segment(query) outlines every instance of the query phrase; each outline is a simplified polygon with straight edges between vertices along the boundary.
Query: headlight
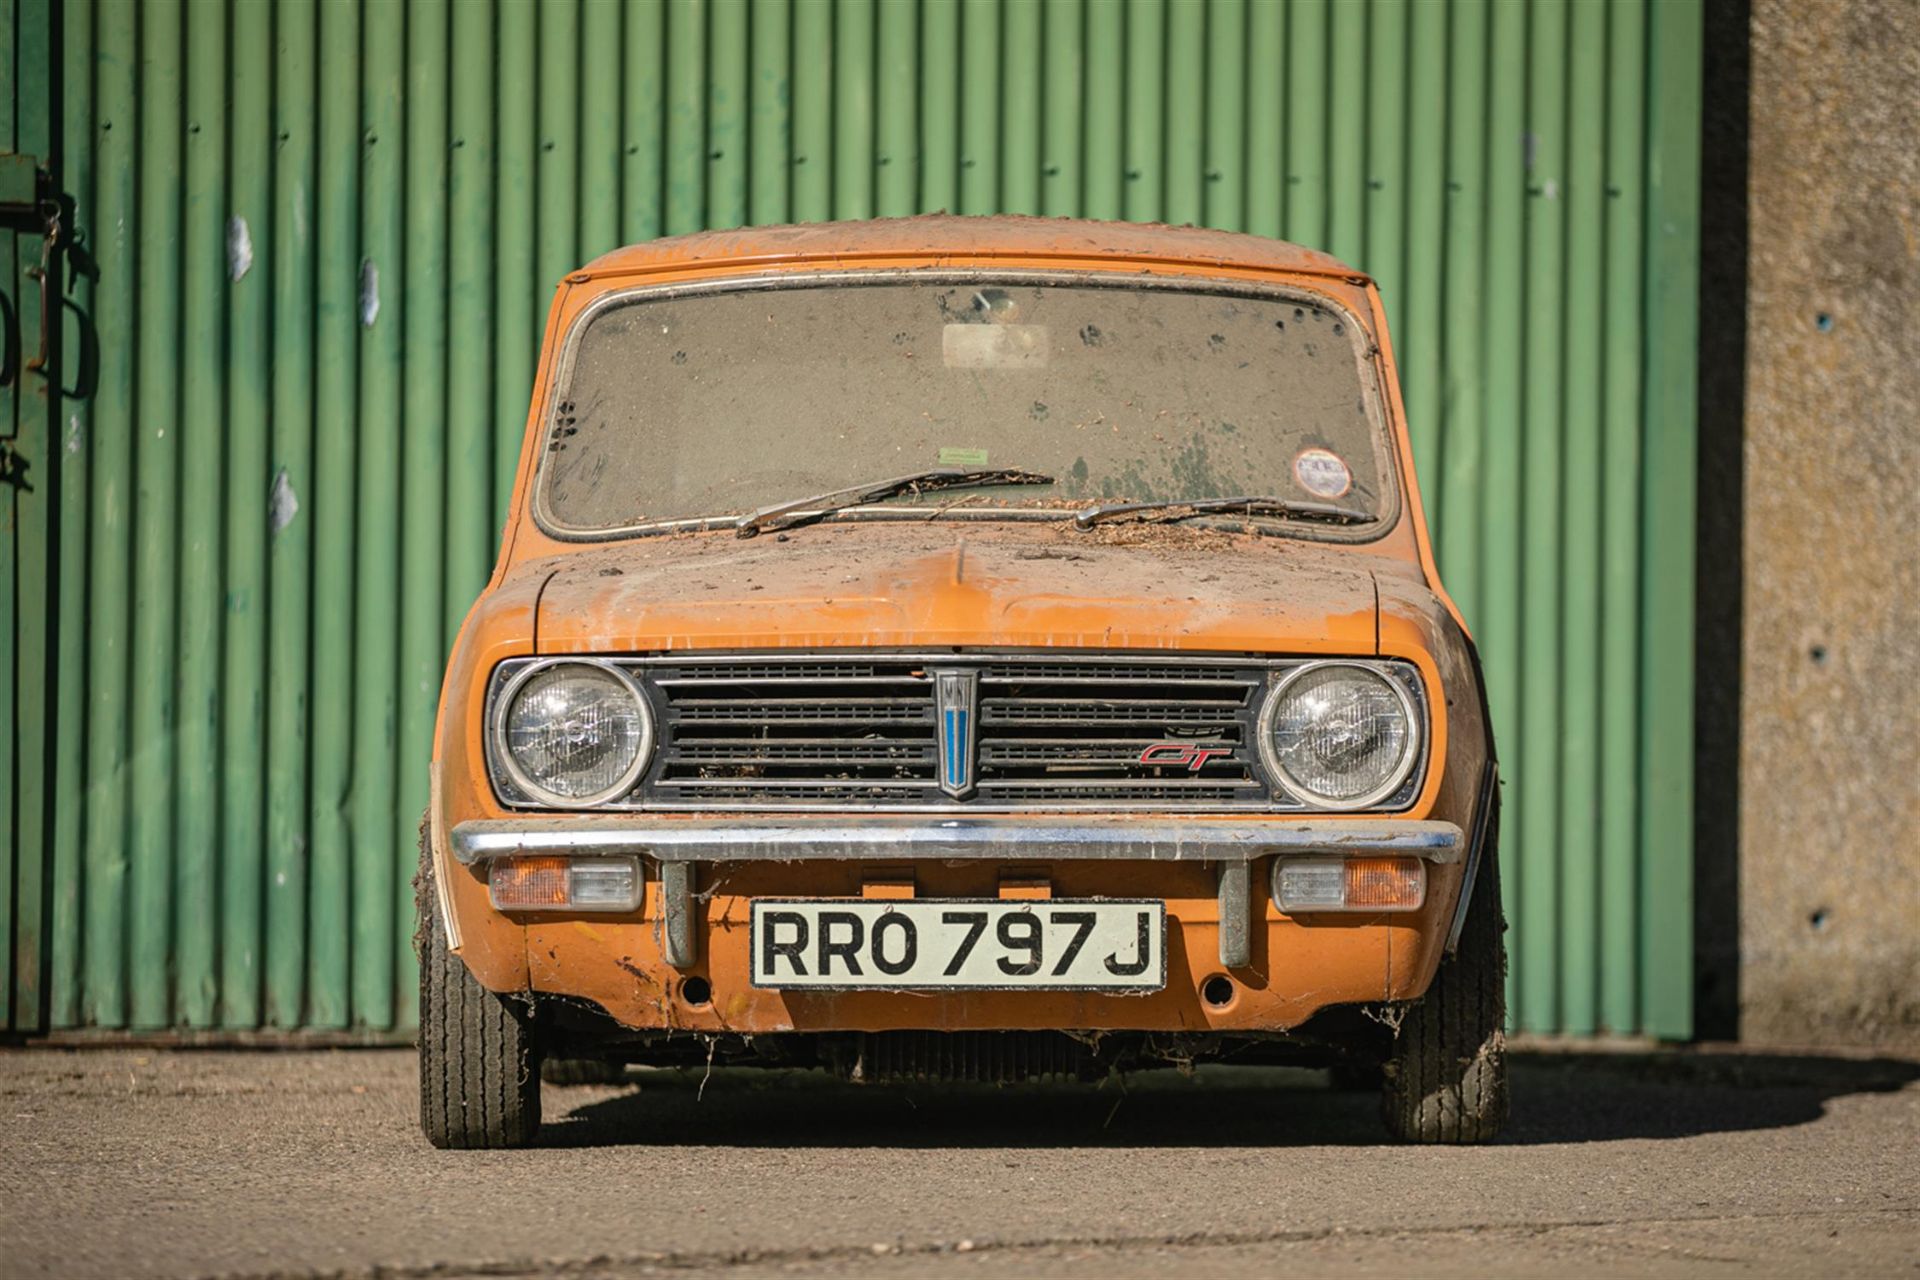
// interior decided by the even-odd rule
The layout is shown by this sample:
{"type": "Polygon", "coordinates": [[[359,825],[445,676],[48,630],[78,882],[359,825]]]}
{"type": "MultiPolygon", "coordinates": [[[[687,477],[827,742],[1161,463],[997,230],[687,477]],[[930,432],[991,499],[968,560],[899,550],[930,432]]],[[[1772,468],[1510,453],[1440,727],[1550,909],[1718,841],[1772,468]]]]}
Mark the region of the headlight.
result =
{"type": "Polygon", "coordinates": [[[1289,672],[1270,696],[1261,719],[1261,742],[1269,765],[1283,785],[1312,807],[1340,810],[1365,809],[1391,797],[1407,779],[1419,756],[1421,726],[1411,697],[1402,684],[1370,666],[1340,662],[1314,662],[1289,672]]]}
{"type": "Polygon", "coordinates": [[[625,794],[643,771],[653,746],[652,718],[642,693],[628,675],[617,667],[592,661],[565,660],[528,666],[510,677],[496,704],[495,727],[498,758],[515,785],[530,799],[552,807],[589,807],[625,794]]]}

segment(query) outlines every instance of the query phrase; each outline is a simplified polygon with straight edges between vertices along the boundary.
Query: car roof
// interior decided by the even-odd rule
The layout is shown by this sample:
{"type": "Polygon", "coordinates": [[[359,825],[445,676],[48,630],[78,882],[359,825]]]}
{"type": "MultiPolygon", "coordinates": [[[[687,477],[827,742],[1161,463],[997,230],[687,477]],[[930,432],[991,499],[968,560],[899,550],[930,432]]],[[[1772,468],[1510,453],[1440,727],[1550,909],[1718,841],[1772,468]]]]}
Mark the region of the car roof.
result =
{"type": "Polygon", "coordinates": [[[943,258],[1106,259],[1134,267],[1180,263],[1336,277],[1362,282],[1364,274],[1325,253],[1269,237],[1207,228],[1014,215],[974,216],[931,214],[912,217],[741,228],[666,237],[618,249],[599,257],[569,278],[576,281],[698,266],[856,257],[936,261],[943,258]]]}

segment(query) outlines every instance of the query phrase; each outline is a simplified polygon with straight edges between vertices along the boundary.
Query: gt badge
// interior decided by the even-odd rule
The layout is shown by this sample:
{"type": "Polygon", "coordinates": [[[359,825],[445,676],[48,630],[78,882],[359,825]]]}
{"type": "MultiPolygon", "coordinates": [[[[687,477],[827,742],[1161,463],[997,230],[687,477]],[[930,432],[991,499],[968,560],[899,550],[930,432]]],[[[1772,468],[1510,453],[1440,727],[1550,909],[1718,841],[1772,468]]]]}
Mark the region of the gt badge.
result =
{"type": "Polygon", "coordinates": [[[1182,742],[1159,742],[1146,747],[1137,758],[1139,764],[1186,768],[1190,772],[1199,772],[1210,759],[1233,756],[1233,748],[1222,745],[1210,745],[1182,742]]]}

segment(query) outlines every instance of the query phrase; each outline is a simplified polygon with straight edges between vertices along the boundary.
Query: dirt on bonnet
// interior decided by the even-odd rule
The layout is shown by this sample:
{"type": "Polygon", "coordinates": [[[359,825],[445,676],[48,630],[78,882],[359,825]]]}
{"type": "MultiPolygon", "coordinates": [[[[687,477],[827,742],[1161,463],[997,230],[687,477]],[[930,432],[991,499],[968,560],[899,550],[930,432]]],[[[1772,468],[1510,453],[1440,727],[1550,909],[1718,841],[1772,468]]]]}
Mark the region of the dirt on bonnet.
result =
{"type": "Polygon", "coordinates": [[[1514,1125],[1499,1146],[1422,1150],[1384,1145],[1371,1096],[1332,1091],[1319,1073],[1218,1068],[1139,1075],[1119,1086],[894,1090],[843,1085],[811,1073],[635,1071],[625,1086],[547,1087],[545,1147],[525,1152],[435,1153],[417,1134],[414,1060],[410,1051],[256,1052],[43,1049],[0,1053],[0,1273],[10,1276],[999,1276],[1108,1277],[1142,1273],[1348,1276],[1602,1274],[1681,1276],[1812,1274],[1920,1276],[1920,1062],[1816,1055],[1518,1052],[1514,1125]]]}

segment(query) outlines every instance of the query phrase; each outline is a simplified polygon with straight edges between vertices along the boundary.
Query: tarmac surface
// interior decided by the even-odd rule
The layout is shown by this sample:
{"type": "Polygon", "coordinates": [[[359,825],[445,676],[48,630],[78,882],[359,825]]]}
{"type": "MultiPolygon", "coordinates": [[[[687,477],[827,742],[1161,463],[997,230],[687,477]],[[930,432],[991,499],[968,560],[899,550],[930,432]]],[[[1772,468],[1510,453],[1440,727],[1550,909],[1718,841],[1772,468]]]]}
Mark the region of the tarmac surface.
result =
{"type": "Polygon", "coordinates": [[[634,1276],[1097,1277],[1171,1271],[1209,1275],[1884,1275],[1920,1277],[1920,1061],[1823,1055],[1537,1051],[1516,1055],[1515,1119],[1502,1143],[1483,1149],[1412,1149],[1383,1142],[1371,1095],[1332,1091],[1320,1073],[1244,1068],[1134,1076],[1120,1087],[864,1089],[809,1074],[641,1072],[626,1086],[546,1086],[546,1146],[525,1152],[437,1153],[417,1133],[415,1065],[410,1051],[252,1052],[31,1049],[0,1053],[0,1274],[12,1276],[634,1276]]]}

